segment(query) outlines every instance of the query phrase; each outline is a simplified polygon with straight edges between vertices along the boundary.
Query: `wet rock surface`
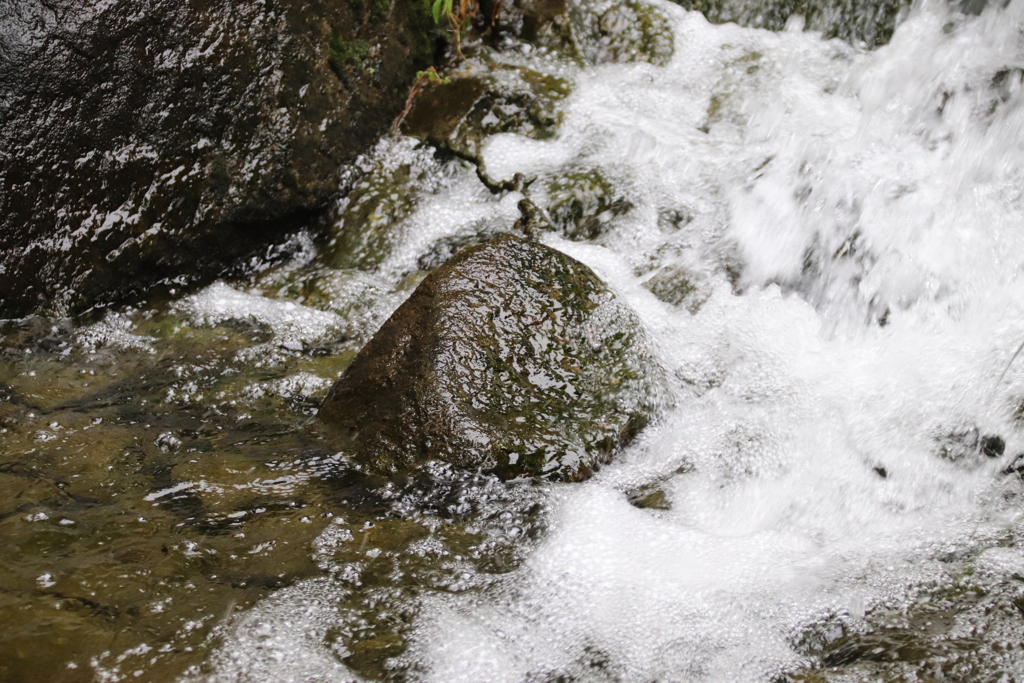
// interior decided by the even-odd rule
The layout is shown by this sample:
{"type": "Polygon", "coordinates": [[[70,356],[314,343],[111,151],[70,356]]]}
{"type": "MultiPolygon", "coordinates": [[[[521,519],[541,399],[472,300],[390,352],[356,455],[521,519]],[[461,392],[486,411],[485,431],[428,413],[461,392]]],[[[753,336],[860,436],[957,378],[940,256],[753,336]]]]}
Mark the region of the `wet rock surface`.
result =
{"type": "Polygon", "coordinates": [[[635,207],[598,169],[582,169],[552,178],[547,184],[546,208],[554,224],[566,237],[575,241],[596,239],[608,231],[615,219],[627,213],[635,207]]]}
{"type": "Polygon", "coordinates": [[[410,115],[403,123],[402,131],[467,157],[478,157],[483,141],[489,135],[509,132],[521,134],[536,139],[551,138],[560,118],[556,105],[569,93],[569,84],[563,79],[522,67],[506,69],[487,76],[470,76],[458,78],[432,88],[419,97],[410,115]]]}
{"type": "Polygon", "coordinates": [[[464,250],[426,278],[362,351],[325,400],[319,417],[335,435],[335,442],[367,471],[388,476],[436,458],[462,468],[493,471],[505,479],[530,474],[558,480],[583,480],[650,421],[657,405],[657,365],[645,348],[644,335],[635,316],[617,300],[589,268],[551,248],[511,233],[464,250]]]}
{"type": "Polygon", "coordinates": [[[18,316],[41,308],[71,313],[134,295],[154,283],[175,278],[203,278],[219,273],[288,231],[311,224],[338,187],[337,170],[369,146],[401,108],[414,74],[433,60],[433,28],[420,4],[411,1],[354,3],[325,0],[277,3],[117,1],[94,6],[62,1],[15,0],[0,11],[0,316],[18,316]]]}
{"type": "Polygon", "coordinates": [[[674,39],[668,23],[664,15],[648,3],[627,0],[611,6],[598,16],[593,17],[587,27],[588,36],[587,47],[583,50],[590,63],[624,63],[642,61],[657,65],[664,65],[671,58],[674,48],[674,39]]]}

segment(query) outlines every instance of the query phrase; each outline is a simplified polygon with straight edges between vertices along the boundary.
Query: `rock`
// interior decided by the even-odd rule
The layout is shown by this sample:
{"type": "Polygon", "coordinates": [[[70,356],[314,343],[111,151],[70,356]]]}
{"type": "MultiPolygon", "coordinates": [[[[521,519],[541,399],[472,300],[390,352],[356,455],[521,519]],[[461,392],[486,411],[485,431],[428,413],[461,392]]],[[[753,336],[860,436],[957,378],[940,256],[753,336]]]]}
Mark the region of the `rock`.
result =
{"type": "Polygon", "coordinates": [[[562,54],[574,54],[576,50],[576,40],[573,34],[571,13],[568,0],[513,0],[509,2],[502,0],[481,0],[481,7],[500,5],[500,10],[497,14],[484,12],[496,19],[491,31],[492,44],[500,46],[507,35],[516,36],[519,40],[562,54]]]}
{"type": "Polygon", "coordinates": [[[981,450],[983,454],[990,458],[995,458],[1000,457],[1004,454],[1006,445],[1004,439],[997,435],[986,435],[981,442],[981,450]]]}
{"type": "Polygon", "coordinates": [[[633,209],[633,204],[621,194],[599,169],[591,168],[572,171],[551,180],[547,187],[546,208],[554,224],[567,238],[575,241],[596,239],[607,232],[614,219],[627,213],[633,209]]]}
{"type": "Polygon", "coordinates": [[[611,6],[592,20],[584,52],[589,61],[596,64],[605,63],[623,63],[643,61],[656,65],[665,65],[671,58],[674,51],[674,40],[671,27],[664,15],[651,4],[637,0],[625,0],[611,6]]]}
{"type": "Polygon", "coordinates": [[[412,109],[402,124],[402,132],[479,163],[479,155],[484,141],[488,136],[500,133],[515,133],[536,139],[552,138],[562,115],[558,106],[571,90],[569,82],[558,76],[533,70],[526,67],[494,64],[492,73],[485,75],[454,76],[450,82],[431,86],[418,96],[412,109]]]}
{"type": "Polygon", "coordinates": [[[940,447],[939,453],[940,457],[952,461],[966,460],[970,461],[980,454],[991,458],[1003,457],[1006,446],[1005,440],[999,435],[981,435],[976,426],[962,426],[949,432],[938,439],[940,447]]]}
{"type": "Polygon", "coordinates": [[[1024,478],[1024,452],[1016,455],[1009,466],[1005,468],[1002,472],[1003,475],[1012,475],[1014,474],[1021,478],[1024,478]]]}
{"type": "Polygon", "coordinates": [[[370,146],[401,109],[416,71],[433,62],[437,31],[420,0],[369,1],[327,0],[267,2],[116,0],[97,4],[58,0],[11,0],[0,11],[0,317],[22,315],[41,308],[71,313],[143,292],[156,281],[209,279],[292,230],[310,226],[338,189],[337,170],[370,146]]]}
{"type": "Polygon", "coordinates": [[[954,462],[972,459],[980,451],[980,437],[978,427],[971,425],[961,425],[942,434],[937,434],[936,438],[939,448],[938,453],[941,458],[954,462]]]}
{"type": "Polygon", "coordinates": [[[396,164],[393,159],[399,154],[368,155],[369,159],[364,160],[363,176],[356,182],[343,201],[336,220],[337,231],[325,247],[326,263],[335,268],[352,268],[369,271],[380,265],[392,251],[402,234],[402,222],[416,209],[422,194],[440,188],[435,179],[443,175],[440,165],[427,158],[413,159],[396,164]]]}
{"type": "Polygon", "coordinates": [[[665,491],[658,487],[643,487],[639,490],[628,494],[628,498],[631,504],[641,509],[663,510],[667,510],[671,509],[671,502],[665,491]]]}
{"type": "Polygon", "coordinates": [[[678,306],[682,305],[686,302],[691,303],[690,307],[694,313],[699,308],[700,302],[693,305],[692,299],[697,292],[697,288],[692,281],[689,271],[684,267],[677,265],[669,265],[660,269],[644,282],[645,288],[652,292],[657,298],[667,303],[678,306]]]}
{"type": "Polygon", "coordinates": [[[555,250],[520,235],[507,234],[465,249],[428,276],[367,344],[324,401],[319,417],[340,448],[367,471],[383,475],[406,471],[429,460],[440,460],[462,468],[495,472],[504,479],[524,475],[569,481],[585,479],[650,420],[658,408],[662,371],[647,349],[644,332],[634,314],[616,299],[588,267],[555,250]]]}

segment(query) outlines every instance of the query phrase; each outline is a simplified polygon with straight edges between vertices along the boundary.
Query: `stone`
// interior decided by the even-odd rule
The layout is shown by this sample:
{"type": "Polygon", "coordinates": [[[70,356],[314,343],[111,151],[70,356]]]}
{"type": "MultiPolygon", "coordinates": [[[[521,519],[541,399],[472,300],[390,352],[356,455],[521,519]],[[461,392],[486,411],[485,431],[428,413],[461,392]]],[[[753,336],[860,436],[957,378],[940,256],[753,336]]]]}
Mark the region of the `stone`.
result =
{"type": "Polygon", "coordinates": [[[546,208],[554,224],[567,238],[575,241],[594,240],[607,233],[617,218],[624,215],[633,209],[633,204],[618,191],[598,168],[574,170],[551,180],[547,186],[546,208]]]}
{"type": "Polygon", "coordinates": [[[981,450],[984,455],[990,458],[996,458],[1000,457],[1004,454],[1006,445],[1004,439],[997,435],[986,435],[981,442],[981,450]]]}
{"type": "Polygon", "coordinates": [[[655,65],[665,65],[671,58],[674,51],[674,40],[671,28],[664,14],[649,3],[636,0],[625,0],[610,7],[592,20],[584,51],[589,60],[594,64],[610,63],[648,62],[655,65]]]}
{"type": "Polygon", "coordinates": [[[1016,455],[1009,466],[1005,468],[1002,472],[1003,475],[1016,475],[1024,480],[1024,452],[1016,455]]]}
{"type": "MultiPolygon", "coordinates": [[[[680,306],[696,293],[696,287],[691,280],[689,273],[685,268],[677,265],[668,265],[660,269],[644,282],[644,286],[662,301],[676,306],[680,306]]],[[[693,312],[699,308],[699,304],[693,308],[693,312]]]]}
{"type": "Polygon", "coordinates": [[[550,139],[561,120],[560,104],[571,91],[570,83],[563,78],[521,66],[494,65],[489,75],[454,75],[448,82],[430,86],[416,98],[415,104],[401,126],[402,132],[479,164],[482,147],[487,137],[501,133],[514,133],[535,139],[550,139]]]}
{"type": "Polygon", "coordinates": [[[587,478],[657,414],[662,396],[663,372],[650,351],[646,336],[635,314],[614,296],[590,268],[558,251],[519,234],[507,234],[464,249],[429,275],[365,346],[323,402],[319,416],[331,440],[364,471],[385,476],[406,472],[435,459],[468,470],[492,472],[505,479],[528,475],[569,482],[587,478]]]}
{"type": "Polygon", "coordinates": [[[67,314],[146,293],[153,283],[210,281],[294,230],[313,227],[339,190],[338,170],[372,145],[402,108],[416,72],[432,63],[439,40],[443,39],[420,0],[374,1],[325,0],[239,3],[228,0],[113,0],[97,4],[68,0],[12,0],[0,7],[0,317],[17,317],[36,311],[67,314]]]}

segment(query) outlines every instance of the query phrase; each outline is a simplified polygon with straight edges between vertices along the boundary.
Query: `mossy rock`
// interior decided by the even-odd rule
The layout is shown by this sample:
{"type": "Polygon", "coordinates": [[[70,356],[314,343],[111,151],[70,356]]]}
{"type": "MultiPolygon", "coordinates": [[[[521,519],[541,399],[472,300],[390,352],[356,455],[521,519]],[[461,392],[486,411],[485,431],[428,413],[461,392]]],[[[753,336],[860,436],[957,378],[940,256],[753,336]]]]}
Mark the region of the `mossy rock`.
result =
{"type": "Polygon", "coordinates": [[[564,174],[552,180],[548,186],[546,208],[555,226],[568,238],[574,240],[589,240],[598,238],[608,230],[612,219],[625,214],[633,208],[633,204],[619,193],[605,176],[597,169],[588,169],[564,174]]]}
{"type": "Polygon", "coordinates": [[[697,289],[688,270],[680,266],[670,265],[660,269],[652,276],[644,282],[645,288],[652,292],[657,298],[667,303],[678,306],[682,304],[697,293],[697,289]]]}
{"type": "Polygon", "coordinates": [[[329,45],[329,63],[331,68],[339,78],[343,76],[344,67],[348,65],[358,66],[370,55],[369,45],[365,40],[357,39],[346,41],[337,33],[332,36],[329,45]]]}
{"type": "Polygon", "coordinates": [[[428,276],[364,348],[324,401],[319,417],[340,448],[365,470],[382,476],[408,471],[429,460],[440,460],[462,468],[497,473],[500,477],[535,476],[564,481],[584,480],[648,423],[658,409],[662,372],[646,347],[645,335],[635,315],[617,300],[588,267],[553,249],[522,236],[509,234],[465,249],[428,276]]]}
{"type": "Polygon", "coordinates": [[[670,24],[664,14],[649,4],[635,0],[628,0],[613,5],[598,16],[590,18],[589,34],[584,52],[589,61],[596,64],[610,63],[648,62],[655,65],[665,65],[671,58],[674,51],[674,38],[670,24]]]}
{"type": "Polygon", "coordinates": [[[401,126],[403,132],[461,155],[474,158],[478,157],[484,140],[489,136],[501,133],[514,133],[537,139],[552,138],[562,117],[557,106],[571,91],[570,83],[562,78],[523,67],[504,69],[489,77],[476,76],[453,78],[450,82],[431,86],[418,96],[414,107],[401,126]]]}

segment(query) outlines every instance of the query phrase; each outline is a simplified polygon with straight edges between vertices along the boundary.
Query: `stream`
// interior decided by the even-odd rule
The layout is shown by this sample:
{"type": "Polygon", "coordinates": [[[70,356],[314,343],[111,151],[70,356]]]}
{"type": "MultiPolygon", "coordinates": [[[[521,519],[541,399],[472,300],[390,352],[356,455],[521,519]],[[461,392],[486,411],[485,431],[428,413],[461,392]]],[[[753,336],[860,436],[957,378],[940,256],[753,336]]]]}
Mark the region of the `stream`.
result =
{"type": "MultiPolygon", "coordinates": [[[[887,45],[873,49],[820,35],[793,14],[781,32],[719,24],[667,2],[583,0],[571,7],[572,40],[507,41],[499,49],[469,46],[448,87],[476,78],[535,95],[530,116],[501,104],[448,148],[406,135],[388,136],[339,177],[340,196],[325,234],[301,230],[248,264],[246,276],[186,292],[169,287],[89,321],[38,317],[0,321],[0,530],[7,542],[0,568],[0,681],[721,681],[1024,681],[1024,427],[1024,181],[1024,0],[969,13],[932,1],[907,11],[887,45]],[[540,240],[591,267],[638,316],[669,379],[662,414],[593,478],[579,484],[499,478],[433,463],[413,482],[382,484],[331,447],[314,422],[319,402],[366,342],[429,272],[463,247],[512,229],[524,195],[544,209],[556,227],[540,240]],[[493,192],[480,179],[511,180],[517,173],[528,182],[493,192]]],[[[414,109],[407,128],[428,128],[414,109]]]]}

